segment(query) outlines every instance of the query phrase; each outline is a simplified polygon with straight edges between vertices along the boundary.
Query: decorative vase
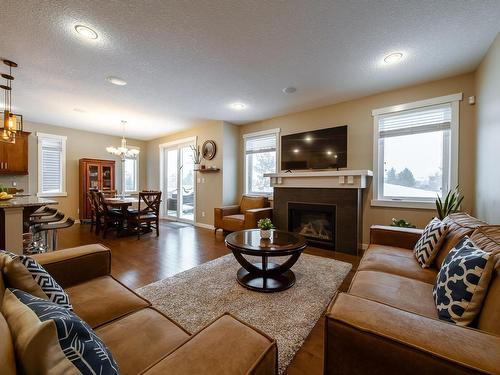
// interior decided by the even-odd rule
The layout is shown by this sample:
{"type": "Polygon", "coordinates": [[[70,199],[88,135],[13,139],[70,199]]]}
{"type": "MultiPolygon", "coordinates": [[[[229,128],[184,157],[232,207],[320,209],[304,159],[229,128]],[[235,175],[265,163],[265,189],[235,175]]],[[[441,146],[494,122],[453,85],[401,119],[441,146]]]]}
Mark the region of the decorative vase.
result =
{"type": "Polygon", "coordinates": [[[200,163],[194,163],[194,171],[196,171],[200,170],[200,163]]]}
{"type": "Polygon", "coordinates": [[[271,235],[271,230],[260,229],[260,235],[262,239],[269,239],[271,235]]]}

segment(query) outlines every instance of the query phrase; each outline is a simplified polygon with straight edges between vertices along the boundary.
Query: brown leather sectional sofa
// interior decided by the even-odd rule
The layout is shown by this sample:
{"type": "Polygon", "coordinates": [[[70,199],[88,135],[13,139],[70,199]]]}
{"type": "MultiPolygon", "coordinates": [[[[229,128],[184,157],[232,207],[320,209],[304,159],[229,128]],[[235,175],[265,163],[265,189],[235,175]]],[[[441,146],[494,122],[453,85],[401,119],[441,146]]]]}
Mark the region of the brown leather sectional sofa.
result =
{"type": "Polygon", "coordinates": [[[377,226],[371,228],[371,242],[362,259],[348,291],[337,295],[327,310],[325,326],[325,354],[324,373],[329,374],[459,374],[481,373],[500,374],[500,263],[499,258],[481,311],[473,327],[462,327],[438,319],[437,312],[432,294],[433,285],[440,265],[448,253],[464,235],[469,235],[473,241],[485,251],[491,251],[500,247],[500,226],[491,226],[466,214],[460,213],[451,215],[451,228],[432,268],[422,270],[415,258],[412,250],[422,230],[377,226]]]}
{"type": "MultiPolygon", "coordinates": [[[[75,313],[88,323],[103,340],[110,349],[118,365],[122,375],[151,374],[249,374],[260,375],[277,373],[277,349],[276,342],[261,332],[227,314],[220,317],[197,333],[191,334],[154,308],[150,303],[126,287],[110,275],[111,263],[111,251],[100,245],[89,245],[33,256],[69,294],[75,313]]],[[[4,340],[10,336],[5,319],[0,314],[0,349],[5,344],[4,340]]],[[[0,358],[0,374],[3,367],[15,362],[14,353],[8,358],[0,358]]],[[[3,297],[5,286],[0,272],[0,297],[3,297]]],[[[0,354],[7,351],[1,350],[0,354]]]]}

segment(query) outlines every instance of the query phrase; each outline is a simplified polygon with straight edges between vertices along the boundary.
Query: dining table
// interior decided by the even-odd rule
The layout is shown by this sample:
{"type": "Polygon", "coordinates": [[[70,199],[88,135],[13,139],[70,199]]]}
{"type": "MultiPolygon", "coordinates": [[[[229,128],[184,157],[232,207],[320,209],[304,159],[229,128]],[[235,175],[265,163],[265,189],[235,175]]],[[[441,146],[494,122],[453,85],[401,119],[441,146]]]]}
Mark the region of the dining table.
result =
{"type": "Polygon", "coordinates": [[[133,232],[127,228],[127,216],[129,207],[133,206],[138,204],[139,200],[138,198],[130,196],[124,197],[110,197],[105,199],[105,203],[112,208],[119,209],[122,213],[124,218],[123,225],[119,228],[118,232],[118,236],[124,236],[129,234],[133,234],[133,232]]]}

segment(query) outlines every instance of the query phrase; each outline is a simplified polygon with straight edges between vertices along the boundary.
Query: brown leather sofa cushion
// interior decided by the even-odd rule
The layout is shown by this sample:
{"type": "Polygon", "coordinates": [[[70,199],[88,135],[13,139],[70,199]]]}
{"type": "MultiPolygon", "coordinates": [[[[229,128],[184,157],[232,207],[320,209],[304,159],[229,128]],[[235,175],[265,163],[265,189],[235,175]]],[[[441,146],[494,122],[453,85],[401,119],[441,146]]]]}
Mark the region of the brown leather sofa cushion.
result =
{"type": "MultiPolygon", "coordinates": [[[[173,350],[183,342],[189,338],[189,334],[166,317],[164,315],[152,308],[146,308],[125,316],[110,323],[100,327],[95,331],[112,352],[114,358],[118,364],[121,375],[133,375],[138,374],[157,362],[173,350]]],[[[190,361],[188,356],[185,361],[190,361]]]]}
{"type": "MultiPolygon", "coordinates": [[[[478,320],[478,328],[495,334],[500,335],[500,254],[496,254],[495,264],[491,281],[486,295],[483,301],[483,305],[478,320]]],[[[488,252],[499,251],[500,249],[500,225],[493,225],[479,228],[475,230],[471,237],[472,241],[483,250],[488,252]]]]}
{"type": "MultiPolygon", "coordinates": [[[[14,347],[10,330],[8,325],[3,315],[4,314],[0,314],[0,372],[4,375],[16,375],[16,363],[15,356],[14,347]]],[[[0,304],[2,303],[3,297],[2,295],[2,300],[0,300],[0,304]]]]}
{"type": "Polygon", "coordinates": [[[224,230],[231,231],[238,231],[244,229],[244,221],[245,219],[244,214],[234,214],[236,215],[232,215],[224,216],[222,220],[224,230]]]}
{"type": "Polygon", "coordinates": [[[407,311],[433,318],[437,318],[437,312],[432,294],[433,285],[428,283],[396,275],[375,271],[358,271],[354,277],[349,290],[350,294],[392,306],[407,311]]]}
{"type": "Polygon", "coordinates": [[[149,306],[151,304],[139,296],[112,277],[110,276],[103,276],[71,287],[66,289],[67,292],[73,305],[74,312],[93,328],[97,327],[127,314],[149,306]]]}
{"type": "Polygon", "coordinates": [[[487,223],[469,215],[466,213],[460,212],[458,213],[451,214],[444,219],[449,228],[447,235],[435,259],[434,264],[435,268],[439,269],[450,250],[466,235],[470,236],[475,229],[488,224],[487,223]]]}
{"type": "Polygon", "coordinates": [[[267,197],[253,196],[243,196],[240,203],[240,212],[244,214],[246,210],[258,208],[263,208],[269,206],[267,197]]]}
{"type": "Polygon", "coordinates": [[[375,244],[371,244],[366,251],[358,267],[358,270],[367,270],[378,271],[406,277],[431,284],[435,282],[437,270],[433,268],[427,268],[423,269],[416,260],[412,250],[375,244]]]}
{"type": "Polygon", "coordinates": [[[276,342],[260,332],[231,316],[226,314],[204,328],[159,362],[143,373],[148,375],[157,374],[182,375],[189,374],[254,375],[277,374],[277,351],[276,342]]]}

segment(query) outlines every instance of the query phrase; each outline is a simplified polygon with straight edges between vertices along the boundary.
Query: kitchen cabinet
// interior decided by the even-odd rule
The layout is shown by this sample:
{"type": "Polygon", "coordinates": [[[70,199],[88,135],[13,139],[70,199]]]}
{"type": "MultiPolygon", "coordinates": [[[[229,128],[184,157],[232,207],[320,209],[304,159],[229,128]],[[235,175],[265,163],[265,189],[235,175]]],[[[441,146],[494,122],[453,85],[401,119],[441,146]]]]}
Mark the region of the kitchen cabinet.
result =
{"type": "Polygon", "coordinates": [[[30,133],[20,131],[16,133],[16,139],[15,143],[10,143],[0,142],[0,175],[28,175],[28,140],[30,133]]]}

